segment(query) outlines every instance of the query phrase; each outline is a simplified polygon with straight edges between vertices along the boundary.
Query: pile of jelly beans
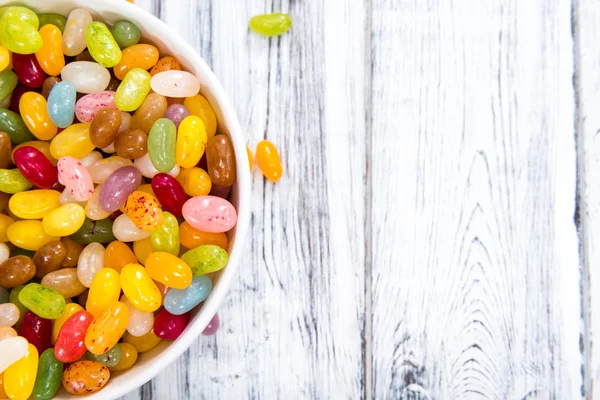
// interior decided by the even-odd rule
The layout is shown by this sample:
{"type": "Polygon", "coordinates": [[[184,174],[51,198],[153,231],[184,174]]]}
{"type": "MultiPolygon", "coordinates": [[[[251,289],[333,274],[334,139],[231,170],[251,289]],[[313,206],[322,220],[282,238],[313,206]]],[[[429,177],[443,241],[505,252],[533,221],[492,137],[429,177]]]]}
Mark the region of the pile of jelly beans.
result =
{"type": "MultiPolygon", "coordinates": [[[[227,198],[236,178],[236,159],[230,138],[219,131],[215,114],[206,98],[201,95],[199,78],[183,70],[178,60],[141,41],[141,31],[130,21],[120,21],[110,26],[95,20],[87,9],[76,8],[68,15],[40,14],[21,6],[0,7],[0,399],[51,399],[61,387],[72,394],[87,394],[102,389],[113,372],[126,370],[134,364],[139,354],[150,350],[163,340],[174,340],[182,334],[194,309],[211,294],[213,274],[228,265],[228,235],[237,222],[237,211],[227,198]]],[[[282,175],[277,150],[268,142],[259,143],[256,162],[268,179],[275,181],[282,175]]],[[[205,333],[213,333],[219,325],[216,315],[205,333]]]]}

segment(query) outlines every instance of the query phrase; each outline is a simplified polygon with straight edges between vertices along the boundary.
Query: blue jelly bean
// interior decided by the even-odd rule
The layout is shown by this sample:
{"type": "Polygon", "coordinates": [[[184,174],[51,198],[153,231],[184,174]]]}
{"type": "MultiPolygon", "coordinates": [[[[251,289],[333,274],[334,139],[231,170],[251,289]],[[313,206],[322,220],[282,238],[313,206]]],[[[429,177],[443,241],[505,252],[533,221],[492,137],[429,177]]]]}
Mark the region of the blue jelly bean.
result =
{"type": "Polygon", "coordinates": [[[176,315],[181,315],[189,311],[208,297],[212,289],[212,282],[207,275],[194,277],[190,286],[185,289],[170,289],[165,297],[164,304],[165,309],[170,313],[176,315]]]}
{"type": "Polygon", "coordinates": [[[74,118],[76,99],[76,91],[74,86],[70,82],[62,81],[55,85],[51,90],[48,97],[47,106],[49,115],[53,123],[60,128],[67,128],[73,123],[74,118]]]}
{"type": "Polygon", "coordinates": [[[0,288],[0,304],[7,303],[9,302],[9,292],[5,289],[1,287],[0,288]]]}

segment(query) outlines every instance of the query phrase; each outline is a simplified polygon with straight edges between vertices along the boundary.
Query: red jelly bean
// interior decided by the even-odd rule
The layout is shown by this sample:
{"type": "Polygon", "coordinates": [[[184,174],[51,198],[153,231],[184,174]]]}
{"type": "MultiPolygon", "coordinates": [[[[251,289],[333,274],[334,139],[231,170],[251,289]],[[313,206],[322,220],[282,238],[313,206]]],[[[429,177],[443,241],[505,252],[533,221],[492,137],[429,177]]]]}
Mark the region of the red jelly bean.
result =
{"type": "Polygon", "coordinates": [[[10,109],[16,113],[20,113],[20,108],[19,106],[20,100],[24,93],[31,91],[37,92],[37,90],[30,88],[19,82],[16,87],[12,94],[11,98],[11,102],[10,109]]]}
{"type": "Polygon", "coordinates": [[[54,353],[57,359],[62,362],[74,362],[83,356],[87,350],[85,343],[85,338],[87,330],[94,318],[92,314],[84,310],[81,310],[70,316],[60,330],[54,348],[54,353]]]}
{"type": "Polygon", "coordinates": [[[153,328],[153,330],[156,336],[163,339],[174,340],[178,338],[188,324],[189,318],[189,312],[181,315],[173,315],[163,308],[155,317],[153,328]]]}
{"type": "Polygon", "coordinates": [[[19,329],[19,335],[25,338],[28,342],[36,347],[39,354],[51,347],[52,331],[52,324],[51,320],[42,318],[30,311],[28,311],[24,316],[19,329]]]}
{"type": "Polygon", "coordinates": [[[41,88],[47,76],[41,68],[34,54],[21,54],[13,53],[12,58],[13,68],[20,82],[31,88],[41,88]]]}
{"type": "Polygon", "coordinates": [[[215,334],[219,328],[220,322],[218,315],[219,314],[215,314],[214,316],[206,327],[202,333],[203,335],[208,336],[215,334]]]}
{"type": "Polygon", "coordinates": [[[52,188],[58,181],[58,174],[57,170],[43,153],[39,150],[31,146],[23,146],[14,151],[14,162],[24,177],[39,188],[48,189],[52,188]]]}
{"type": "Polygon", "coordinates": [[[182,186],[178,180],[168,174],[160,173],[153,177],[151,184],[153,191],[163,208],[163,210],[172,213],[177,218],[182,218],[182,208],[188,198],[182,186]]]}

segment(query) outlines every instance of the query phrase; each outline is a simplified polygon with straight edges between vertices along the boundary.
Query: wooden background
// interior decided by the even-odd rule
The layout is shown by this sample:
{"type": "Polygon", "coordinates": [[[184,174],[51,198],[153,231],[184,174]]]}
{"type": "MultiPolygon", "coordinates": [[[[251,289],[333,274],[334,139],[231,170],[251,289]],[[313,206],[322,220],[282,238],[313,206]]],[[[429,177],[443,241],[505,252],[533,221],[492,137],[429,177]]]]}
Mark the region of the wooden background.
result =
{"type": "Polygon", "coordinates": [[[213,68],[235,106],[251,147],[264,137],[276,143],[284,159],[285,178],[273,186],[254,172],[251,232],[239,278],[219,312],[223,328],[213,337],[200,337],[188,352],[158,377],[123,399],[553,399],[600,398],[600,345],[593,346],[600,329],[600,172],[600,8],[599,0],[201,0],[137,0],[138,5],[161,18],[190,42],[213,68]],[[251,15],[287,11],[295,22],[289,34],[270,39],[250,33],[247,27],[251,15]]]}

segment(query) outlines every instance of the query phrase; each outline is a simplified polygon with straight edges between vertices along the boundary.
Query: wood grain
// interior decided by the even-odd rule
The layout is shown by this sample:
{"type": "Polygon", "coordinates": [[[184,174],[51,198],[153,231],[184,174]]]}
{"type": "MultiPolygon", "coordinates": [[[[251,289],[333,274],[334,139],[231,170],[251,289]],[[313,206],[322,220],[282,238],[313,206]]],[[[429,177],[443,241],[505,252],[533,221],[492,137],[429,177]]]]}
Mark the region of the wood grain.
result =
{"type": "Polygon", "coordinates": [[[576,168],[574,128],[573,51],[569,0],[493,1],[463,0],[373,0],[373,75],[371,151],[372,209],[373,398],[470,399],[581,399],[580,309],[578,247],[574,221],[576,168]]]}

